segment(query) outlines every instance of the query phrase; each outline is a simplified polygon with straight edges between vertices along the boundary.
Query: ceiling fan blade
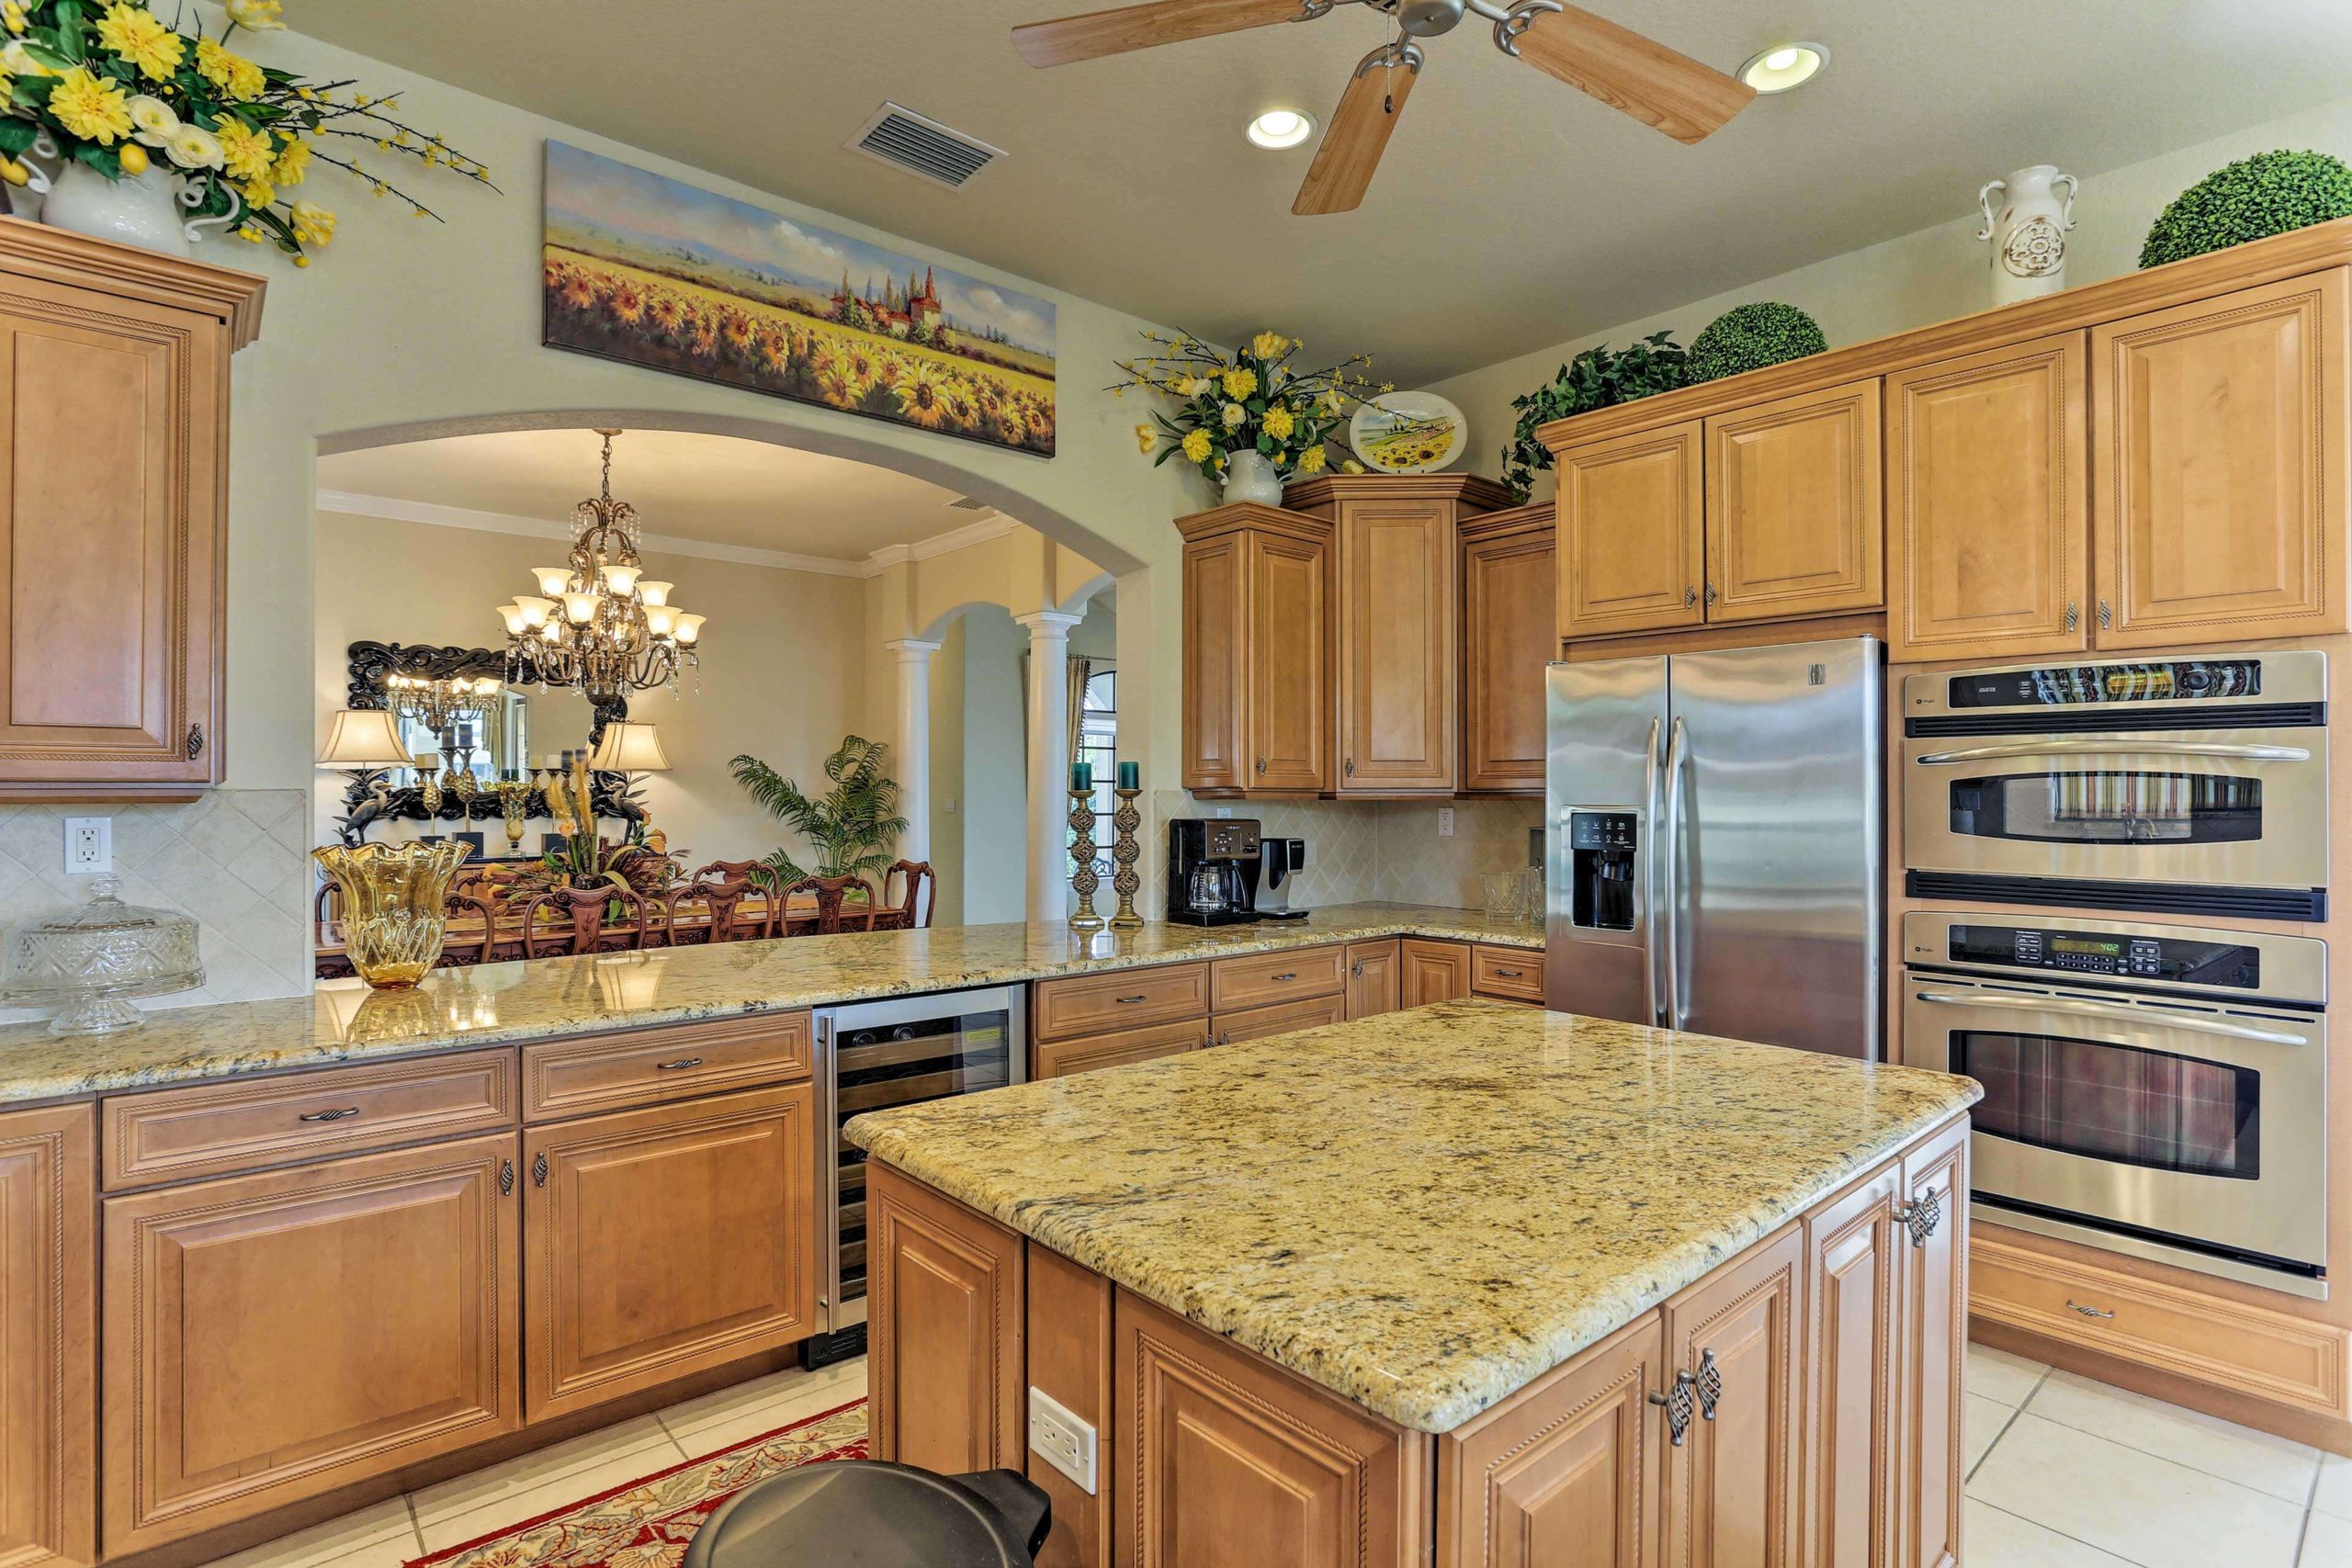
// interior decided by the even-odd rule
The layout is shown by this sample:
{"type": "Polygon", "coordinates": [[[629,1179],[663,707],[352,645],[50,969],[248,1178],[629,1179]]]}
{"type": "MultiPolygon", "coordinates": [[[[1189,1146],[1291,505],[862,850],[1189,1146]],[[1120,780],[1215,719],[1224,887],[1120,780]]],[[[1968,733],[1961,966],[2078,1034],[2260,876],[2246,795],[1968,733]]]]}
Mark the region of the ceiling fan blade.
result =
{"type": "Polygon", "coordinates": [[[1317,16],[1329,8],[1310,0],[1158,0],[1099,12],[1019,26],[1012,29],[1012,40],[1023,59],[1034,67],[1047,67],[1317,16]]]}
{"type": "Polygon", "coordinates": [[[1378,48],[1360,62],[1330,119],[1292,209],[1295,215],[1321,215],[1353,210],[1360,205],[1418,75],[1423,56],[1409,41],[1378,48]]]}
{"type": "Polygon", "coordinates": [[[1685,143],[1696,143],[1725,123],[1755,96],[1755,90],[1741,81],[1589,12],[1565,3],[1558,11],[1533,11],[1532,22],[1515,39],[1515,53],[1556,78],[1685,143]]]}

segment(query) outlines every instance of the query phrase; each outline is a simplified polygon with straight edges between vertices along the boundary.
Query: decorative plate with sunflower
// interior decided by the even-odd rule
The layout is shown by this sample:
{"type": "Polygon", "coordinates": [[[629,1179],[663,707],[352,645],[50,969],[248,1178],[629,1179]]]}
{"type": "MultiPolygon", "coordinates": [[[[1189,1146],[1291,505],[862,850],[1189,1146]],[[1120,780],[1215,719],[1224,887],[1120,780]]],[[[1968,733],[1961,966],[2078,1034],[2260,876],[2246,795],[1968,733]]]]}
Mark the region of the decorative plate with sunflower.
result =
{"type": "Polygon", "coordinates": [[[1375,396],[1360,404],[1350,423],[1350,445],[1366,465],[1375,471],[1395,474],[1419,474],[1442,470],[1456,459],[1466,446],[1466,421],[1457,405],[1429,391],[1396,391],[1375,396]]]}

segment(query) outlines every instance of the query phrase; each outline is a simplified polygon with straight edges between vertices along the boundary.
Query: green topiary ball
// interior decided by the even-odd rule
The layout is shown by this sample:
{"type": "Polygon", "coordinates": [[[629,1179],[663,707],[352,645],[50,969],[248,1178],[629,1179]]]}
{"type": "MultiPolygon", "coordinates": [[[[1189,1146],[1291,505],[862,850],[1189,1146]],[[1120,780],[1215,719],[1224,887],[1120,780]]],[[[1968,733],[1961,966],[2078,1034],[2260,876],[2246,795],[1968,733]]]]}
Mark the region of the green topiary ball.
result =
{"type": "Polygon", "coordinates": [[[2150,230],[2141,253],[2140,267],[2152,267],[2352,215],[2352,169],[2335,156],[2314,152],[2273,151],[2228,164],[2190,187],[2165,208],[2150,230]]]}
{"type": "Polygon", "coordinates": [[[1737,306],[1711,322],[1691,344],[1689,352],[1689,381],[1693,385],[1824,352],[1828,344],[1820,328],[1806,312],[1783,303],[1759,302],[1737,306]]]}

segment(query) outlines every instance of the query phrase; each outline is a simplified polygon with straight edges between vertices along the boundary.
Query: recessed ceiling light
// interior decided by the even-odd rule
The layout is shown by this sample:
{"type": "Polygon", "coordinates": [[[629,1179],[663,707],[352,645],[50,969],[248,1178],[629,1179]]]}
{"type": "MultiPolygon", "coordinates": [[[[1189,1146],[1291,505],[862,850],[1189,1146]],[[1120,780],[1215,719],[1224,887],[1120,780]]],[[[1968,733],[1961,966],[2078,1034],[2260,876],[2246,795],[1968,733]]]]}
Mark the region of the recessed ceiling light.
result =
{"type": "Polygon", "coordinates": [[[1825,45],[1812,42],[1794,42],[1776,46],[1750,57],[1738,70],[1739,78],[1761,95],[1778,94],[1795,88],[1817,75],[1828,63],[1829,52],[1825,45]]]}
{"type": "Polygon", "coordinates": [[[1307,140],[1315,129],[1313,118],[1303,112],[1285,108],[1276,108],[1261,113],[1248,126],[1246,133],[1250,142],[1261,147],[1278,150],[1297,146],[1307,140]]]}

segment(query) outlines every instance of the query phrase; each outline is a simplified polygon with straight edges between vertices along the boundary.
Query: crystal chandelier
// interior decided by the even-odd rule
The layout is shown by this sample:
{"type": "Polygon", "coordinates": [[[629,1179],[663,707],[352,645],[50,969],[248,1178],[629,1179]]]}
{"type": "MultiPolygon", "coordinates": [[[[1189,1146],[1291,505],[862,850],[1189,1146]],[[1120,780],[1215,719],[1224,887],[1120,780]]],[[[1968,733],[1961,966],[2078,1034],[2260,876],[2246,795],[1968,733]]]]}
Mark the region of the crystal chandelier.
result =
{"type": "Polygon", "coordinates": [[[439,734],[451,730],[459,717],[470,714],[486,714],[491,702],[502,689],[502,682],[492,678],[435,678],[392,673],[384,682],[395,708],[439,734]]]}
{"type": "Polygon", "coordinates": [[[706,616],[684,613],[667,602],[671,583],[642,580],[638,519],[631,504],[613,499],[610,481],[612,446],[617,429],[599,429],[603,441],[603,480],[600,497],[579,503],[573,518],[574,538],[566,567],[532,569],[540,593],[519,596],[498,609],[506,627],[510,680],[549,687],[575,687],[593,703],[608,704],[635,692],[667,685],[675,691],[680,669],[699,669],[695,645],[706,616]]]}

